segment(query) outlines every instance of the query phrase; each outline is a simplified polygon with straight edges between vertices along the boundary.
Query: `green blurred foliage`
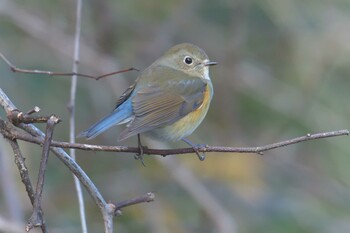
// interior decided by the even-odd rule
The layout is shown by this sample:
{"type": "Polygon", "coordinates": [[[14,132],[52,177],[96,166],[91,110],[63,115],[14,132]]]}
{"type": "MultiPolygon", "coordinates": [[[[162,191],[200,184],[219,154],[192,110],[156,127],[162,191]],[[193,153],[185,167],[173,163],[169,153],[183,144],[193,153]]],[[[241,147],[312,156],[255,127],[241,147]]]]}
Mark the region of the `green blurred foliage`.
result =
{"type": "MultiPolygon", "coordinates": [[[[123,68],[136,67],[142,70],[172,45],[183,42],[191,42],[203,48],[212,60],[218,61],[219,65],[210,69],[215,91],[214,98],[206,120],[190,138],[193,141],[212,145],[243,146],[262,145],[310,133],[349,128],[350,110],[349,106],[350,68],[350,2],[346,0],[322,1],[278,0],[158,1],[91,1],[83,2],[82,44],[80,72],[97,75],[123,68]]],[[[350,157],[349,138],[343,137],[306,142],[267,152],[262,156],[212,153],[202,163],[193,155],[179,156],[235,220],[239,232],[350,232],[350,157]]],[[[156,203],[143,204],[125,209],[123,216],[115,220],[115,232],[217,232],[216,226],[188,192],[175,181],[167,169],[152,156],[146,158],[146,167],[141,166],[132,156],[111,153],[78,151],[78,162],[100,189],[106,200],[120,201],[151,191],[156,192],[156,203]]],[[[75,1],[4,0],[0,5],[0,51],[17,66],[23,68],[70,72],[72,65],[75,7],[75,1]]],[[[69,115],[66,107],[69,99],[70,78],[28,74],[11,73],[4,62],[0,62],[0,86],[23,112],[39,105],[43,114],[57,114],[64,121],[58,125],[54,136],[56,140],[68,141],[69,115]]],[[[71,173],[56,157],[51,156],[48,165],[43,204],[49,229],[60,232],[80,232],[78,207],[71,173]]],[[[124,75],[97,81],[79,78],[77,94],[77,131],[83,130],[112,109],[118,96],[138,76],[136,71],[124,75]]],[[[89,232],[101,232],[103,222],[98,209],[85,192],[89,232]]],[[[40,159],[40,147],[21,142],[33,180],[35,182],[40,159]]],[[[12,167],[25,221],[30,215],[31,207],[16,169],[12,167]]],[[[117,135],[123,127],[116,127],[90,142],[95,144],[115,145],[117,135]]],[[[0,217],[11,218],[4,195],[0,189],[0,217]]],[[[2,146],[6,156],[12,156],[9,146],[2,146]]],[[[122,143],[136,145],[134,138],[122,143]]],[[[185,146],[179,142],[171,147],[185,146]]]]}

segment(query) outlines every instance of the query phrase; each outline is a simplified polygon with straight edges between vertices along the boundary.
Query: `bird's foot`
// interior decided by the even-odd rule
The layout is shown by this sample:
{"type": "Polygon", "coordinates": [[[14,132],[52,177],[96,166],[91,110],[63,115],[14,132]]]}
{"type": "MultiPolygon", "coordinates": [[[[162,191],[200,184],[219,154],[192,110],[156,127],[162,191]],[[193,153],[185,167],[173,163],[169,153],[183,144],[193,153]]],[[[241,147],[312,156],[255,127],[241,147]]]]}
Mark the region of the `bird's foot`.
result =
{"type": "Polygon", "coordinates": [[[204,161],[206,156],[205,153],[206,152],[200,152],[202,149],[202,151],[206,149],[204,148],[207,148],[207,145],[203,144],[194,144],[190,141],[187,139],[182,139],[182,141],[183,141],[190,146],[191,146],[198,157],[200,161],[204,161]]]}
{"type": "Polygon", "coordinates": [[[208,146],[204,144],[197,144],[193,147],[192,147],[195,151],[195,152],[197,155],[200,161],[204,161],[206,157],[206,156],[205,152],[200,152],[200,150],[202,150],[206,148],[208,146]]]}
{"type": "Polygon", "coordinates": [[[143,166],[146,166],[144,162],[144,158],[143,155],[144,155],[143,151],[143,147],[141,147],[143,146],[139,147],[140,153],[135,154],[134,157],[136,160],[140,160],[143,166]]]}
{"type": "Polygon", "coordinates": [[[144,147],[141,142],[140,134],[138,134],[138,143],[139,153],[135,154],[134,158],[137,160],[140,160],[142,164],[145,167],[146,166],[144,162],[144,156],[143,158],[144,152],[144,147]]]}

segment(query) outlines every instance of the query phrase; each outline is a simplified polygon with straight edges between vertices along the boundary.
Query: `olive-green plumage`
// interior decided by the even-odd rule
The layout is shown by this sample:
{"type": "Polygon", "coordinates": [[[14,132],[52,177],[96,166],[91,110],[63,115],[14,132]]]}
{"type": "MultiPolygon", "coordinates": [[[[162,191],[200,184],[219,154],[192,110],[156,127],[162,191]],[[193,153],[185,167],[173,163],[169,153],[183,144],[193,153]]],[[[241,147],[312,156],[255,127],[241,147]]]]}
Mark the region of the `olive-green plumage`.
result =
{"type": "Polygon", "coordinates": [[[128,123],[126,128],[119,136],[119,140],[123,140],[129,137],[142,133],[164,140],[180,140],[191,134],[203,120],[208,110],[213,94],[213,89],[211,81],[209,77],[209,70],[208,66],[216,64],[215,62],[210,62],[205,52],[197,46],[188,43],[184,43],[173,47],[141,73],[134,83],[126,90],[118,100],[115,110],[110,114],[85,131],[81,135],[91,139],[112,126],[118,124],[128,123]]]}

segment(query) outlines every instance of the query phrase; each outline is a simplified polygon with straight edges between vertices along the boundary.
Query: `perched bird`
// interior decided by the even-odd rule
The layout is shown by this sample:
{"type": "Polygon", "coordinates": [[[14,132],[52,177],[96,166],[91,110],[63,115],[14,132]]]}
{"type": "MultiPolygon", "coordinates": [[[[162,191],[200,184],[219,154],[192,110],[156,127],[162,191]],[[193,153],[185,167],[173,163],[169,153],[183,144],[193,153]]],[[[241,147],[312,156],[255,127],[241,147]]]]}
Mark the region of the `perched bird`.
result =
{"type": "Polygon", "coordinates": [[[139,134],[147,135],[160,140],[176,141],[181,140],[192,146],[201,160],[205,157],[198,154],[198,147],[186,139],[199,125],[203,120],[207,113],[213,94],[213,87],[209,75],[209,66],[218,64],[209,60],[207,55],[201,48],[189,43],[182,43],[171,48],[152,64],[142,72],[136,80],[119,98],[113,111],[86,130],[80,133],[77,137],[85,137],[88,139],[92,139],[106,130],[115,125],[126,124],[126,129],[120,133],[118,140],[120,141],[135,135],[138,135],[140,151],[142,150],[139,134]]]}

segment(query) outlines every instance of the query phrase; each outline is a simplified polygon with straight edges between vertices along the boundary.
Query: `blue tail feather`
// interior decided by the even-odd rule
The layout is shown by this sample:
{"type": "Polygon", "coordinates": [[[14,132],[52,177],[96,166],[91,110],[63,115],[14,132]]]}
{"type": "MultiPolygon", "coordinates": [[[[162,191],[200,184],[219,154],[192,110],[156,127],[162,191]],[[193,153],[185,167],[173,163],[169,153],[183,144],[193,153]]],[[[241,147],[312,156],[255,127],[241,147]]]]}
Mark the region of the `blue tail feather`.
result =
{"type": "Polygon", "coordinates": [[[103,118],[86,130],[80,133],[79,133],[77,137],[85,137],[88,139],[92,139],[94,138],[111,127],[118,124],[119,123],[128,118],[131,117],[132,113],[131,104],[130,104],[126,102],[120,106],[115,110],[108,115],[103,118]]]}

